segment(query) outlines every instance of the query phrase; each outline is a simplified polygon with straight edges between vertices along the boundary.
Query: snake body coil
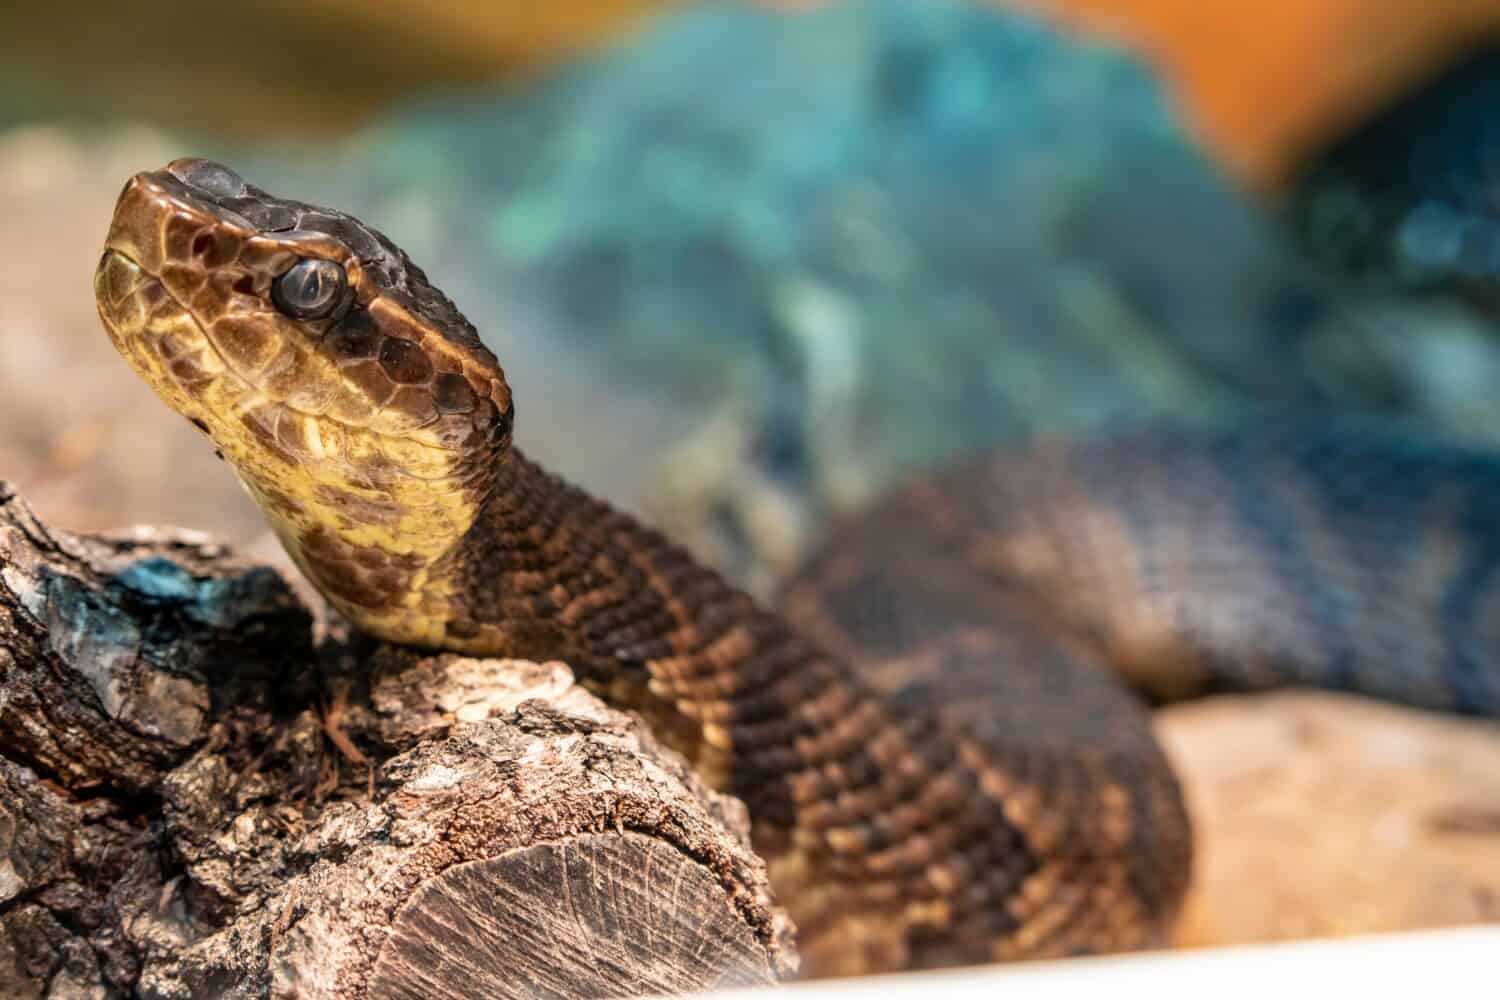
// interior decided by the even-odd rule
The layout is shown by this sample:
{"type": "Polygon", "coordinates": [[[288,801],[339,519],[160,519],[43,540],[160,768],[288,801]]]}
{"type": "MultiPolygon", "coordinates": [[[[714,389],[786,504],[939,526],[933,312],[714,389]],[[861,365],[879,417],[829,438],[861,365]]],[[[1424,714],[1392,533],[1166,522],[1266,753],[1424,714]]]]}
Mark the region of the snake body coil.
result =
{"type": "Polygon", "coordinates": [[[95,282],[101,317],[119,351],[160,396],[207,433],[257,500],[299,568],[357,626],[392,641],[475,653],[565,658],[589,682],[657,717],[711,780],[746,799],[777,887],[802,926],[846,969],[946,964],[1144,947],[1163,940],[1190,878],[1190,832],[1178,787],[1133,687],[1160,697],[1296,682],[1344,688],[1472,714],[1500,712],[1500,462],[1478,455],[1285,426],[1214,437],[1158,433],[995,457],[915,483],[841,529],[787,592],[788,619],[765,610],[659,535],[539,468],[511,445],[512,404],[500,366],[464,318],[389,240],[347,215],[269,196],[216,163],[185,159],[132,179],[120,198],[95,282]]]}

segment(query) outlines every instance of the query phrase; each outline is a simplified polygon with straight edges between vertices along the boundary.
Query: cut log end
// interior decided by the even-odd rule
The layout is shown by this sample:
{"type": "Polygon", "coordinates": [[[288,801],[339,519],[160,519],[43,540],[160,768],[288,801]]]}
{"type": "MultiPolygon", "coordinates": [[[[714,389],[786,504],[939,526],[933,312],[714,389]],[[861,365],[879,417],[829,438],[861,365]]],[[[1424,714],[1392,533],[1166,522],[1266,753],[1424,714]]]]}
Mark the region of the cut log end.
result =
{"type": "Polygon", "coordinates": [[[646,836],[627,832],[622,835],[588,834],[515,850],[495,859],[458,865],[423,885],[400,911],[371,976],[370,995],[375,1000],[415,1000],[446,995],[506,998],[598,998],[676,993],[715,987],[765,985],[777,981],[765,949],[705,867],[674,848],[646,836]]]}

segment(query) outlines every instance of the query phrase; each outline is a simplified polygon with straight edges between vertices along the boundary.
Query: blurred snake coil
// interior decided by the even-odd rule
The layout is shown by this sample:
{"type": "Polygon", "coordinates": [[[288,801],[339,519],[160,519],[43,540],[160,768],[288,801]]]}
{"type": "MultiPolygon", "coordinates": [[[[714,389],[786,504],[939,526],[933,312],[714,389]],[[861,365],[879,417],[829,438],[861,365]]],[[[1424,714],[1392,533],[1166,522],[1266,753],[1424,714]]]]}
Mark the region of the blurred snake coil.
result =
{"type": "Polygon", "coordinates": [[[744,799],[778,893],[803,929],[867,968],[919,967],[1142,948],[1164,943],[1191,876],[1191,833],[1177,781],[1152,733],[1147,701],[1290,684],[1317,685],[1469,714],[1500,715],[1500,458],[1329,426],[1271,422],[1231,432],[1145,431],[997,454],[917,480],[838,528],[785,591],[782,614],[763,607],[654,531],[540,468],[512,445],[512,397],[499,364],[461,313],[392,242],[352,216],[268,195],[218,163],[188,159],[131,178],[119,199],[95,281],[100,316],[118,351],[170,407],[203,429],[254,497],[297,565],[343,615],[372,636],[425,648],[563,660],[606,698],[644,712],[713,784],[744,799]]]}

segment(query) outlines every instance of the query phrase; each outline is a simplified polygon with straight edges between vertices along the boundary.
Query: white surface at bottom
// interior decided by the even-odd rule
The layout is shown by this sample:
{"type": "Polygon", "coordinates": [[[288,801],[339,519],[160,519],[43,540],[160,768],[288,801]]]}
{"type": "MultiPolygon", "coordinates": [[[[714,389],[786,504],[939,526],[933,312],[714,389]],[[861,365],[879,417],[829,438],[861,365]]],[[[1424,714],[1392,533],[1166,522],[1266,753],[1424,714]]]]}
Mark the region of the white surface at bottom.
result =
{"type": "Polygon", "coordinates": [[[777,988],[710,994],[716,1000],[851,1000],[856,997],[898,1000],[978,1000],[999,997],[1026,1000],[1114,1000],[1146,996],[1154,1000],[1350,1000],[1448,1000],[1455,997],[1500,1000],[1500,925],[1485,927],[1195,951],[1191,950],[797,984],[777,988]]]}

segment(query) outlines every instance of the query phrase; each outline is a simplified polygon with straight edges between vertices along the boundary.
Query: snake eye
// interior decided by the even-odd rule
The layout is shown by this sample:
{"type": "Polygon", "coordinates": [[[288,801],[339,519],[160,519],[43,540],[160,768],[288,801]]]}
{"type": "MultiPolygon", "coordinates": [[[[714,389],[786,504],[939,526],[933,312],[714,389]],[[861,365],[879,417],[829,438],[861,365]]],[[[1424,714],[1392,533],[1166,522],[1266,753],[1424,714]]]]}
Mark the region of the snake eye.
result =
{"type": "Polygon", "coordinates": [[[299,319],[315,319],[329,316],[345,303],[348,281],[344,268],[334,261],[320,258],[304,258],[274,280],[271,289],[272,300],[277,309],[289,316],[299,319]]]}

